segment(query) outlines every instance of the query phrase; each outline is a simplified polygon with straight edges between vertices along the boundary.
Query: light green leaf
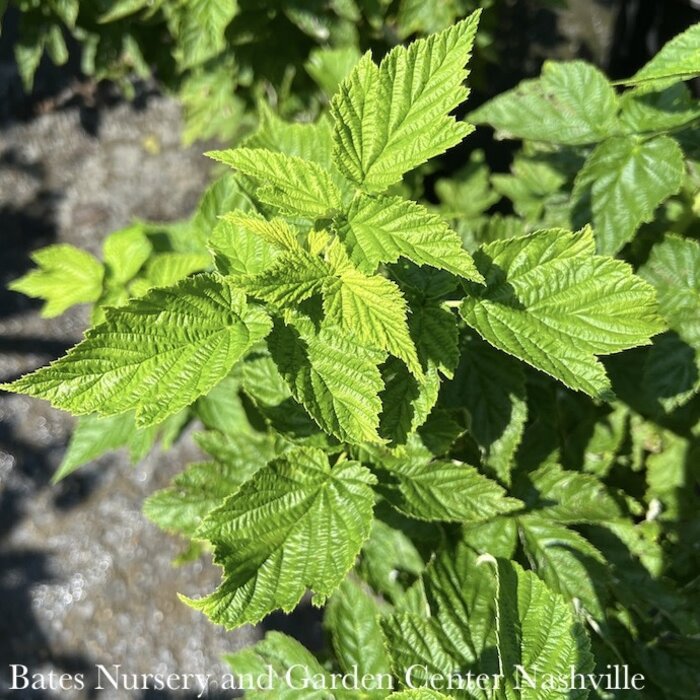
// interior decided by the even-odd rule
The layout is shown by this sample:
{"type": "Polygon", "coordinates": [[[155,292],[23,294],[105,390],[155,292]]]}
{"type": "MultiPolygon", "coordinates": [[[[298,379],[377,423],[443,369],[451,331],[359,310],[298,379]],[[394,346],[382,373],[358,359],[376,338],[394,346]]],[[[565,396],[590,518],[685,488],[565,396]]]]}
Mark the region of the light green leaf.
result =
{"type": "Polygon", "coordinates": [[[52,479],[55,484],[82,466],[108,452],[125,446],[129,447],[132,462],[137,462],[147,453],[155,441],[157,426],[139,430],[135,428],[135,418],[132,412],[105,417],[95,415],[85,415],[78,419],[62,461],[52,479]]]}
{"type": "Polygon", "coordinates": [[[524,506],[519,500],[507,497],[503,487],[479,473],[477,469],[467,464],[456,462],[434,462],[427,464],[398,460],[385,466],[397,480],[397,507],[409,516],[422,520],[471,523],[487,520],[497,515],[514,511],[524,506]]]}
{"type": "Polygon", "coordinates": [[[143,504],[143,513],[152,521],[164,530],[183,534],[191,538],[195,537],[196,531],[208,514],[223,503],[226,498],[236,492],[254,472],[245,461],[235,465],[231,463],[203,462],[189,465],[185,471],[175,477],[171,485],[152,494],[143,504]]]}
{"type": "Polygon", "coordinates": [[[318,164],[314,162],[260,148],[239,148],[226,151],[212,151],[206,154],[211,158],[225,164],[254,179],[260,183],[255,195],[262,201],[287,214],[313,218],[320,218],[340,208],[342,204],[341,193],[330,174],[318,164]]]}
{"type": "Polygon", "coordinates": [[[335,169],[332,164],[333,131],[331,121],[327,116],[323,116],[314,123],[289,122],[282,119],[263,103],[259,105],[260,115],[260,122],[257,131],[245,140],[244,145],[249,148],[258,149],[265,149],[300,158],[317,163],[326,169],[336,181],[339,186],[343,178],[335,169]]]}
{"type": "Polygon", "coordinates": [[[261,309],[247,305],[244,296],[218,275],[200,275],[184,281],[172,288],[156,289],[123,307],[107,310],[107,320],[87,333],[86,338],[63,358],[3,388],[48,400],[56,407],[81,415],[95,412],[105,415],[117,414],[136,408],[137,425],[145,426],[157,423],[188,405],[212,388],[227,375],[235,362],[256,342],[265,336],[270,328],[269,318],[261,309]]]}
{"type": "Polygon", "coordinates": [[[143,281],[151,288],[156,287],[169,287],[195,273],[205,270],[211,263],[211,258],[209,254],[172,252],[165,252],[152,256],[148,263],[143,281]]]}
{"type": "Polygon", "coordinates": [[[206,245],[215,228],[219,224],[221,215],[234,210],[245,212],[255,212],[256,208],[248,194],[239,183],[235,173],[228,173],[215,181],[206,189],[190,222],[187,238],[194,238],[195,252],[201,252],[201,248],[206,245]]]}
{"type": "Polygon", "coordinates": [[[596,355],[606,355],[636,346],[649,344],[649,338],[664,329],[658,316],[653,289],[640,278],[634,276],[630,267],[623,262],[593,255],[593,240],[590,230],[575,234],[559,230],[545,230],[520,238],[495,242],[482,247],[474,258],[486,281],[486,288],[470,285],[471,296],[465,299],[460,310],[464,320],[494,346],[557,378],[572,389],[583,391],[594,397],[610,394],[610,383],[596,355]]]}
{"type": "Polygon", "coordinates": [[[136,275],[152,253],[153,248],[141,224],[136,224],[125,229],[112,233],[107,237],[103,246],[103,258],[110,280],[118,284],[124,284],[130,280],[136,275]]]}
{"type": "Polygon", "coordinates": [[[531,678],[541,674],[550,674],[555,678],[569,678],[572,673],[581,674],[590,673],[594,667],[594,659],[590,651],[590,643],[584,629],[574,616],[571,606],[564,598],[553,592],[532,572],[523,570],[518,564],[504,560],[493,560],[496,569],[497,591],[497,630],[499,663],[503,677],[501,694],[510,700],[585,700],[589,694],[589,689],[563,687],[555,683],[553,688],[543,683],[532,689],[519,669],[525,669],[531,678]]]}
{"type": "Polygon", "coordinates": [[[465,334],[462,339],[460,363],[455,373],[454,381],[447,383],[444,388],[444,395],[448,405],[465,409],[468,417],[468,430],[480,449],[483,464],[491,468],[497,477],[505,484],[510,484],[510,473],[516,450],[521,441],[527,417],[524,371],[519,362],[470,334],[465,334]]]}
{"type": "Polygon", "coordinates": [[[396,284],[389,279],[376,275],[368,276],[349,266],[337,276],[328,280],[324,288],[324,311],[329,322],[339,327],[345,333],[355,337],[360,344],[385,350],[404,361],[409,369],[418,379],[422,379],[423,374],[414,343],[410,336],[407,321],[407,304],[396,284]]]}
{"type": "Polygon", "coordinates": [[[639,270],[639,274],[655,287],[661,313],[674,331],[699,354],[700,352],[700,245],[698,241],[669,234],[662,242],[653,247],[647,261],[639,270]]]}
{"type": "Polygon", "coordinates": [[[359,196],[352,202],[346,218],[338,223],[338,231],[347,248],[352,261],[365,272],[374,272],[380,263],[396,262],[401,256],[419,265],[429,265],[471,280],[482,281],[470,255],[462,248],[461,239],[438,215],[430,213],[422,206],[399,197],[379,197],[359,196]]]}
{"type": "Polygon", "coordinates": [[[337,329],[327,326],[316,332],[311,323],[295,318],[293,326],[276,325],[268,340],[268,346],[280,372],[289,386],[295,399],[300,402],[324,431],[349,443],[382,442],[377,431],[382,406],[378,395],[383,387],[379,366],[385,360],[385,353],[369,349],[349,340],[337,329]]]}
{"type": "Polygon", "coordinates": [[[672,79],[677,80],[686,80],[700,73],[700,23],[697,23],[671,40],[642,68],[631,78],[622,82],[629,84],[672,79]]]}
{"type": "Polygon", "coordinates": [[[473,128],[457,121],[449,115],[467,96],[468,90],[462,85],[468,74],[464,67],[470,56],[480,15],[476,11],[470,17],[438,34],[416,41],[407,48],[397,46],[383,60],[379,68],[374,64],[369,53],[365,54],[345,81],[331,103],[331,112],[335,125],[334,159],[338,167],[349,179],[369,192],[381,192],[400,179],[403,174],[460,142],[473,128]]]}
{"type": "Polygon", "coordinates": [[[226,0],[222,2],[210,0],[189,0],[183,4],[176,51],[182,69],[190,68],[203,63],[220,53],[226,48],[225,30],[229,24],[238,12],[238,4],[236,0],[226,0]]]}
{"type": "Polygon", "coordinates": [[[624,511],[603,483],[592,475],[563,469],[557,464],[547,464],[522,476],[522,481],[516,481],[512,492],[524,501],[532,511],[543,518],[563,524],[590,523],[618,520],[625,515],[624,511]]]}
{"type": "Polygon", "coordinates": [[[294,307],[302,301],[322,291],[331,274],[330,268],[321,258],[299,248],[291,252],[282,254],[265,270],[257,275],[242,278],[237,282],[248,294],[279,307],[294,307]]]}
{"type": "Polygon", "coordinates": [[[587,612],[600,621],[604,619],[604,608],[609,596],[606,563],[604,556],[582,536],[573,530],[534,515],[517,519],[520,537],[526,555],[536,573],[545,581],[551,590],[562,595],[569,600],[579,600],[587,612]]]}
{"type": "Polygon", "coordinates": [[[589,157],[576,178],[572,198],[575,204],[574,221],[576,225],[592,224],[595,231],[598,251],[605,254],[616,254],[625,243],[631,240],[641,224],[652,220],[656,208],[666,199],[680,190],[685,170],[683,154],[675,141],[666,135],[644,141],[634,136],[610,138],[597,147],[589,157]]]}
{"type": "Polygon", "coordinates": [[[289,611],[295,607],[308,587],[314,592],[314,603],[321,604],[339,586],[354,561],[370,531],[375,496],[369,486],[376,482],[367,470],[355,462],[340,462],[331,468],[324,452],[310,448],[298,448],[273,461],[242,486],[236,495],[207,517],[197,534],[213,543],[216,562],[224,568],[222,585],[208,597],[187,603],[207,614],[213,621],[230,629],[246,623],[256,623],[275,609],[289,611]]]}
{"type": "Polygon", "coordinates": [[[259,213],[236,210],[223,215],[222,218],[237,227],[243,228],[247,232],[257,235],[270,244],[282,250],[293,251],[299,250],[301,246],[298,240],[296,231],[286,220],[278,218],[267,219],[259,213]]]}
{"type": "Polygon", "coordinates": [[[617,96],[603,73],[591,65],[582,61],[574,61],[563,63],[546,61],[540,79],[526,80],[514,89],[498,96],[468,115],[469,119],[477,124],[487,124],[495,128],[500,136],[567,145],[584,145],[601,141],[617,132],[617,96]]]}
{"type": "Polygon", "coordinates": [[[258,274],[269,268],[280,253],[279,249],[264,238],[247,228],[233,223],[227,219],[221,219],[215,228],[209,239],[209,245],[214,255],[217,267],[223,274],[229,275],[237,279],[241,276],[258,274]]]}
{"type": "Polygon", "coordinates": [[[337,92],[339,86],[360,59],[360,51],[353,45],[343,47],[327,48],[317,48],[311,51],[304,67],[310,76],[329,98],[337,92]]]}
{"type": "MultiPolygon", "coordinates": [[[[334,651],[342,670],[350,675],[356,667],[360,677],[368,674],[388,680],[391,676],[390,660],[384,647],[385,641],[379,621],[380,613],[379,603],[366,588],[353,578],[347,578],[332,597],[326,609],[324,624],[330,629],[334,651]]],[[[384,698],[386,694],[379,691],[369,693],[370,697],[384,698]]]]}
{"type": "Polygon", "coordinates": [[[32,254],[31,258],[39,267],[11,283],[8,288],[31,297],[46,300],[42,310],[42,317],[56,317],[75,304],[96,302],[102,293],[103,267],[90,253],[66,244],[57,244],[40,249],[32,254]]]}

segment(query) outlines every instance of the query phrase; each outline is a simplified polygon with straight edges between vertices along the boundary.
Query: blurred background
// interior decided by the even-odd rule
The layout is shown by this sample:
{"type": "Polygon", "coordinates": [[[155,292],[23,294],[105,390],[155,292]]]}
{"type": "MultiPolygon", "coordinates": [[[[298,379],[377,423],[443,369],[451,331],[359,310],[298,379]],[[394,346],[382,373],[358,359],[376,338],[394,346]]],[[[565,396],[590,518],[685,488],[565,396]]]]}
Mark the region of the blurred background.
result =
{"type": "MultiPolygon", "coordinates": [[[[39,56],[21,50],[34,29],[27,19],[61,2],[11,2],[2,20],[0,52],[0,381],[8,381],[61,355],[80,338],[89,321],[89,310],[79,306],[52,320],[40,317],[40,303],[5,288],[32,267],[31,252],[53,243],[70,243],[98,255],[105,236],[137,219],[167,222],[190,216],[213,173],[203,151],[238,138],[246,126],[246,91],[252,83],[239,69],[223,95],[211,83],[203,95],[212,102],[221,98],[221,109],[207,117],[192,98],[201,77],[233,71],[225,59],[183,79],[172,66],[158,64],[158,53],[168,47],[149,45],[156,57],[115,52],[119,60],[108,63],[109,46],[95,48],[98,64],[89,69],[88,45],[64,30],[48,30],[39,56]],[[35,71],[30,89],[27,73],[35,71]]],[[[144,499],[200,454],[187,429],[169,451],[154,450],[134,468],[121,451],[102,457],[55,486],[49,483],[63,456],[74,420],[41,402],[2,393],[0,397],[0,697],[8,696],[8,664],[21,663],[38,672],[94,673],[94,664],[121,664],[132,673],[176,672],[222,674],[221,655],[257,640],[265,631],[248,627],[228,635],[176,600],[176,592],[197,595],[215,588],[218,572],[204,561],[172,567],[182,545],[147,521],[140,512],[144,499]]],[[[470,108],[536,74],[545,58],[590,60],[614,77],[630,76],[670,38],[700,19],[698,3],[690,0],[491,0],[470,6],[487,5],[482,40],[476,55],[470,108]]],[[[264,628],[285,630],[313,648],[323,640],[318,615],[304,606],[292,616],[274,615],[264,628]]],[[[491,142],[479,132],[449,156],[444,168],[458,168],[472,148],[483,148],[493,170],[508,170],[513,144],[491,142]]],[[[375,49],[412,36],[410,28],[402,33],[389,23],[373,25],[375,49]]],[[[321,30],[303,24],[307,3],[299,1],[285,19],[311,36],[321,30]]],[[[282,113],[302,113],[309,105],[290,104],[268,90],[282,113]]],[[[59,696],[48,689],[13,693],[11,697],[46,698],[59,696]]],[[[133,698],[186,697],[147,689],[128,695],[133,698]]],[[[60,697],[90,697],[90,693],[62,693],[60,697]]],[[[102,3],[104,12],[122,3],[102,3]]]]}

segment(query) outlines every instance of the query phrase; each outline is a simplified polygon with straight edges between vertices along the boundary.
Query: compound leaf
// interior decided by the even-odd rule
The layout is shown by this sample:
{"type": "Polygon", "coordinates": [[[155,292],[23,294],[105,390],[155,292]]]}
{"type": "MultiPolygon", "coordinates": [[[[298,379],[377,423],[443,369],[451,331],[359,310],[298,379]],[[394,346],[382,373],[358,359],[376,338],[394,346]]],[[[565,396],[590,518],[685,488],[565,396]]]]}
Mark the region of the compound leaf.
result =
{"type": "Polygon", "coordinates": [[[222,585],[208,597],[187,603],[207,614],[212,620],[230,629],[246,623],[256,623],[275,609],[289,611],[295,607],[308,587],[314,592],[314,603],[321,604],[339,586],[369,535],[374,503],[373,476],[358,463],[342,461],[331,467],[325,452],[311,448],[298,448],[274,460],[258,472],[231,498],[207,517],[198,532],[198,536],[209,540],[214,547],[215,561],[223,567],[222,585]]]}
{"type": "Polygon", "coordinates": [[[255,343],[270,331],[270,319],[261,309],[248,305],[243,294],[218,275],[202,274],[185,280],[174,287],[154,290],[122,307],[107,310],[106,321],[90,330],[83,341],[61,359],[4,387],[9,390],[48,400],[55,406],[78,415],[97,412],[106,416],[136,409],[137,425],[145,426],[157,423],[180,410],[211,389],[228,374],[235,362],[255,343]]]}

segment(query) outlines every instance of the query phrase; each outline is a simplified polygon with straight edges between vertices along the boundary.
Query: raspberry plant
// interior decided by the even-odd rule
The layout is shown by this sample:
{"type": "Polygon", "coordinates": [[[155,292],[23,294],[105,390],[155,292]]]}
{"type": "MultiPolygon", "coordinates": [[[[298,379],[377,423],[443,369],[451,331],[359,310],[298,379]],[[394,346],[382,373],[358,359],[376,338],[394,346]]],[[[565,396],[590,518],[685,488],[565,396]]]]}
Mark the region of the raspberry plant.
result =
{"type": "Polygon", "coordinates": [[[622,662],[645,675],[644,698],[695,698],[698,690],[697,474],[698,456],[698,247],[692,221],[698,105],[681,81],[699,72],[696,27],[672,42],[619,93],[602,75],[582,62],[548,65],[542,76],[478,109],[471,118],[526,141],[510,175],[487,177],[477,157],[456,180],[437,182],[438,206],[413,201],[403,176],[462,141],[473,127],[450,116],[469,94],[463,84],[480,14],[476,13],[440,33],[393,50],[378,65],[365,53],[332,98],[330,113],[312,124],[289,124],[264,109],[259,130],[240,147],[208,154],[233,170],[210,188],[192,221],[167,229],[171,249],[154,251],[148,225],[138,224],[107,239],[102,263],[75,250],[56,246],[36,254],[40,268],[16,283],[14,288],[46,299],[49,315],[81,301],[95,302],[95,325],[65,357],[7,386],[82,417],[59,477],[104,451],[126,443],[138,457],[160,433],[167,444],[193,415],[206,427],[196,439],[211,459],[191,466],[145,504],[150,519],[194,542],[188,557],[207,547],[223,570],[220,588],[206,596],[185,601],[228,629],[260,621],[275,610],[292,611],[310,590],[313,604],[324,605],[333,654],[319,661],[293,639],[277,632],[229,659],[238,673],[259,673],[271,664],[283,698],[329,697],[327,691],[283,687],[285,672],[296,664],[309,668],[326,689],[336,671],[392,678],[399,689],[409,667],[420,690],[333,690],[334,698],[585,698],[599,692],[555,683],[572,672],[593,675],[622,662]],[[500,676],[500,687],[431,687],[431,673],[447,677],[470,672],[500,676]],[[511,199],[517,216],[508,220],[485,213],[502,192],[511,199]],[[553,678],[535,691],[522,686],[517,667],[553,678]]]}

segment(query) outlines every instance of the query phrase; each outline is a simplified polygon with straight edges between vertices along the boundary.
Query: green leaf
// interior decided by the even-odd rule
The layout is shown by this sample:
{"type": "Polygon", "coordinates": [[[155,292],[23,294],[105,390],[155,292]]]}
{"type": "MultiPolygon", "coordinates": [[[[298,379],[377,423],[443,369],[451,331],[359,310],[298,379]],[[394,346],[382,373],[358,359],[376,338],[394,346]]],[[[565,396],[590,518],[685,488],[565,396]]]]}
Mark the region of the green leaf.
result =
{"type": "Polygon", "coordinates": [[[504,697],[511,699],[564,700],[585,700],[589,694],[589,689],[561,687],[555,683],[553,688],[542,682],[533,689],[519,669],[524,669],[531,679],[541,674],[557,678],[569,678],[572,673],[581,674],[590,673],[594,667],[594,660],[590,650],[590,643],[584,629],[574,616],[571,606],[564,598],[550,590],[533,572],[523,570],[517,563],[492,559],[496,568],[497,591],[497,631],[500,668],[504,677],[501,691],[504,697]]]}
{"type": "Polygon", "coordinates": [[[144,293],[153,287],[169,287],[195,273],[205,270],[211,263],[211,255],[204,253],[165,252],[152,256],[148,262],[144,276],[135,281],[131,287],[132,291],[141,288],[144,293]]]}
{"type": "Polygon", "coordinates": [[[682,340],[700,353],[700,242],[690,239],[668,234],[661,243],[653,247],[647,261],[639,270],[639,274],[656,288],[660,311],[672,329],[676,331],[682,340]]]}
{"type": "MultiPolygon", "coordinates": [[[[325,626],[330,629],[334,651],[342,670],[350,675],[356,666],[359,676],[368,674],[378,677],[391,678],[390,660],[384,647],[385,641],[379,621],[380,609],[378,602],[359,582],[352,578],[347,578],[330,600],[326,609],[325,626]]],[[[380,692],[370,693],[371,697],[383,697],[387,694],[380,692]]]]}
{"type": "Polygon", "coordinates": [[[81,415],[95,412],[105,415],[117,414],[136,408],[137,425],[145,426],[157,423],[180,410],[211,389],[228,374],[234,363],[256,342],[265,336],[270,328],[269,318],[261,309],[247,305],[244,296],[222,277],[206,274],[190,278],[171,288],[157,289],[123,307],[107,310],[107,320],[87,333],[86,338],[63,358],[3,388],[48,400],[56,407],[81,415]]]}
{"type": "Polygon", "coordinates": [[[385,350],[404,361],[411,372],[420,380],[423,376],[423,371],[420,364],[414,343],[410,336],[407,320],[407,304],[395,282],[377,275],[368,276],[349,266],[336,277],[328,280],[324,288],[324,311],[329,322],[339,327],[345,333],[355,337],[360,344],[385,350]]]}
{"type": "Polygon", "coordinates": [[[107,23],[119,20],[134,14],[139,11],[149,6],[149,0],[117,0],[111,3],[109,9],[98,17],[98,23],[107,23]]]}
{"type": "Polygon", "coordinates": [[[29,20],[29,14],[23,14],[20,19],[20,28],[18,41],[14,44],[14,56],[24,89],[27,94],[31,93],[34,82],[34,77],[42,58],[47,38],[47,27],[43,24],[37,24],[29,20]]]}
{"type": "Polygon", "coordinates": [[[253,472],[247,463],[234,464],[230,463],[203,462],[189,465],[187,469],[176,477],[170,486],[154,493],[144,502],[143,511],[148,518],[164,530],[183,534],[194,539],[197,530],[207,515],[222,504],[227,497],[235,493],[253,472]]]}
{"type": "Polygon", "coordinates": [[[279,307],[294,307],[300,302],[322,291],[330,277],[331,271],[327,264],[319,257],[300,248],[291,252],[280,255],[267,269],[257,275],[241,278],[238,283],[250,295],[279,307]]]}
{"type": "Polygon", "coordinates": [[[327,116],[323,116],[314,123],[288,122],[282,119],[262,102],[259,106],[260,114],[260,123],[255,133],[245,140],[244,145],[249,148],[269,150],[315,162],[324,167],[333,177],[337,179],[336,184],[340,185],[343,179],[332,165],[333,132],[331,122],[327,116]]]}
{"type": "Polygon", "coordinates": [[[661,136],[645,141],[634,136],[610,138],[597,147],[589,157],[576,178],[572,198],[575,203],[574,220],[575,225],[592,224],[595,230],[598,252],[613,255],[626,243],[631,240],[641,224],[652,220],[656,208],[669,197],[680,190],[685,170],[683,154],[676,142],[668,136],[661,136]]]}
{"type": "MultiPolygon", "coordinates": [[[[604,619],[604,609],[609,597],[606,564],[604,556],[580,534],[563,526],[533,515],[517,519],[520,537],[526,555],[536,573],[544,580],[552,591],[559,593],[567,599],[580,601],[586,611],[600,621],[604,619]]],[[[540,669],[548,673],[550,669],[540,669]]]]}
{"type": "Polygon", "coordinates": [[[405,533],[375,518],[369,538],[364,544],[358,570],[362,576],[373,588],[390,600],[396,602],[404,596],[407,585],[420,575],[424,568],[424,562],[415,545],[405,533]]]}
{"type": "Polygon", "coordinates": [[[342,204],[341,193],[330,174],[315,162],[261,148],[239,148],[232,150],[207,152],[209,157],[225,164],[254,179],[260,183],[256,195],[261,201],[279,209],[282,213],[312,218],[320,218],[340,208],[342,204]]]}
{"type": "Polygon", "coordinates": [[[280,218],[267,219],[263,216],[255,212],[245,212],[237,210],[223,215],[222,218],[237,227],[243,228],[247,232],[258,236],[271,245],[282,250],[295,251],[301,248],[296,231],[288,222],[280,218]]]}
{"type": "Polygon", "coordinates": [[[103,417],[96,415],[85,415],[78,419],[62,461],[52,479],[53,483],[57,483],[84,465],[108,452],[128,445],[132,462],[138,462],[148,451],[156,439],[156,426],[140,430],[136,429],[134,414],[130,412],[113,416],[103,417]]]}
{"type": "Polygon", "coordinates": [[[642,68],[631,79],[622,81],[626,84],[631,84],[654,81],[679,80],[686,80],[700,73],[700,23],[697,23],[671,40],[642,68]]]}
{"type": "Polygon", "coordinates": [[[228,173],[215,181],[206,189],[190,222],[187,233],[188,240],[194,238],[195,247],[196,251],[205,246],[220,220],[221,215],[232,210],[237,210],[243,212],[254,212],[256,208],[249,196],[238,181],[238,176],[234,173],[228,173]]]}
{"type": "Polygon", "coordinates": [[[621,121],[631,133],[657,132],[677,129],[689,124],[700,117],[700,103],[693,98],[687,86],[682,83],[677,83],[664,89],[655,89],[653,85],[644,85],[637,89],[626,92],[621,99],[621,121]]]}
{"type": "Polygon", "coordinates": [[[467,464],[456,462],[433,462],[428,464],[397,460],[397,463],[383,464],[397,480],[397,507],[409,516],[423,520],[467,523],[485,521],[497,515],[514,511],[524,506],[519,500],[507,497],[503,487],[479,473],[477,469],[467,464]]]}
{"type": "Polygon", "coordinates": [[[215,2],[211,0],[189,0],[183,4],[176,51],[179,58],[181,69],[190,68],[203,63],[222,52],[226,47],[225,30],[238,12],[238,3],[234,0],[227,0],[223,2],[215,2]]]}
{"type": "Polygon", "coordinates": [[[512,492],[526,503],[531,511],[544,518],[563,524],[589,523],[613,521],[624,516],[624,511],[602,482],[592,475],[563,469],[557,464],[547,464],[516,479],[512,492]]]}
{"type": "Polygon", "coordinates": [[[526,80],[514,89],[498,96],[468,115],[469,119],[477,124],[487,124],[495,128],[502,137],[524,139],[548,143],[571,145],[584,145],[601,141],[617,132],[617,95],[603,73],[591,65],[582,61],[574,61],[563,63],[546,61],[540,79],[526,80]]]}
{"type": "Polygon", "coordinates": [[[524,370],[518,361],[502,353],[470,334],[465,334],[462,340],[460,362],[453,381],[446,384],[443,391],[447,405],[466,409],[468,420],[467,424],[469,432],[479,447],[483,464],[491,469],[504,484],[510,484],[510,473],[516,450],[521,441],[527,417],[524,370]]]}
{"type": "Polygon", "coordinates": [[[103,246],[103,257],[110,281],[122,286],[136,275],[152,253],[153,248],[141,224],[134,225],[111,234],[107,237],[103,246]]]}
{"type": "Polygon", "coordinates": [[[339,86],[360,59],[360,54],[356,46],[350,46],[330,48],[317,48],[311,51],[307,60],[304,65],[305,70],[329,98],[337,92],[339,86]]]}
{"type": "Polygon", "coordinates": [[[224,218],[215,227],[209,241],[209,246],[214,254],[217,267],[222,273],[237,278],[246,275],[255,275],[262,272],[270,266],[280,253],[279,249],[264,238],[247,228],[224,218]]]}
{"type": "Polygon", "coordinates": [[[409,322],[412,336],[415,340],[419,355],[423,363],[429,367],[433,366],[445,376],[451,378],[459,362],[460,352],[458,345],[458,335],[457,320],[454,314],[446,308],[436,303],[428,302],[413,307],[409,322]]]}
{"type": "Polygon", "coordinates": [[[486,281],[486,288],[471,287],[473,295],[464,299],[460,311],[464,320],[494,346],[555,377],[571,388],[596,397],[610,394],[610,382],[596,355],[606,355],[636,346],[649,344],[649,338],[662,330],[664,326],[657,315],[655,296],[652,288],[640,278],[623,262],[593,255],[593,240],[590,230],[575,234],[559,230],[544,230],[521,238],[495,242],[481,248],[474,258],[486,281]]]}
{"type": "MultiPolygon", "coordinates": [[[[262,687],[246,689],[245,696],[247,700],[269,700],[273,693],[276,700],[328,700],[328,688],[332,687],[333,679],[313,654],[293,638],[279,632],[273,631],[267,633],[264,639],[254,645],[242,649],[234,654],[223,656],[236,675],[242,674],[246,677],[263,679],[262,687]],[[265,686],[270,675],[272,679],[271,687],[265,686]],[[318,680],[319,689],[314,687],[312,680],[318,680]]],[[[354,700],[357,694],[339,689],[333,691],[334,700],[354,700]]]]}
{"type": "Polygon", "coordinates": [[[382,406],[378,395],[383,387],[379,366],[385,359],[384,353],[366,348],[351,341],[337,329],[326,327],[317,332],[310,323],[295,319],[293,326],[277,324],[267,341],[270,352],[295,399],[300,402],[323,430],[343,441],[352,443],[381,442],[377,430],[382,406]]]}
{"type": "Polygon", "coordinates": [[[213,621],[230,629],[246,623],[256,623],[275,609],[289,611],[295,607],[308,587],[314,592],[313,603],[322,604],[340,584],[353,563],[370,530],[374,500],[371,484],[376,482],[367,470],[355,462],[340,462],[331,468],[324,452],[310,448],[298,448],[273,461],[242,486],[236,495],[208,516],[197,534],[213,543],[216,562],[224,568],[222,585],[208,597],[187,603],[207,614],[213,621]]]}
{"type": "Polygon", "coordinates": [[[470,17],[438,34],[416,41],[407,48],[397,46],[383,60],[379,68],[374,64],[369,53],[365,54],[342,85],[331,103],[331,112],[335,125],[334,160],[338,167],[349,179],[369,192],[381,192],[402,178],[403,174],[460,142],[473,128],[457,121],[449,115],[469,94],[463,83],[468,74],[464,67],[470,56],[480,15],[476,11],[470,17]]]}
{"type": "Polygon", "coordinates": [[[374,272],[380,263],[396,262],[401,256],[419,265],[429,265],[471,280],[481,281],[481,277],[475,267],[472,257],[462,248],[461,239],[438,215],[430,213],[422,206],[399,197],[372,197],[361,195],[352,202],[346,218],[338,226],[338,231],[347,248],[352,261],[365,272],[374,272]]]}
{"type": "Polygon", "coordinates": [[[93,302],[97,301],[102,292],[103,266],[89,253],[67,244],[57,244],[40,249],[32,254],[31,258],[39,267],[11,283],[8,288],[31,297],[45,300],[41,315],[48,318],[60,315],[67,309],[76,304],[93,302]]]}
{"type": "MultiPolygon", "coordinates": [[[[430,610],[418,614],[414,612],[397,612],[382,624],[386,636],[395,674],[401,679],[405,679],[407,669],[412,669],[411,680],[415,687],[429,687],[431,674],[448,678],[453,674],[463,677],[469,672],[499,675],[499,670],[495,653],[495,587],[493,577],[487,568],[476,564],[476,554],[464,544],[458,544],[456,548],[444,548],[430,565],[423,579],[430,610]]],[[[479,691],[472,682],[472,688],[453,692],[458,698],[469,700],[476,698],[483,700],[493,697],[491,693],[479,691]]]]}
{"type": "Polygon", "coordinates": [[[437,400],[440,386],[440,381],[435,367],[429,367],[419,380],[407,369],[406,365],[393,358],[389,358],[382,368],[382,376],[384,388],[380,395],[383,408],[380,420],[380,435],[396,445],[404,444],[412,433],[424,424],[437,400]]]}

